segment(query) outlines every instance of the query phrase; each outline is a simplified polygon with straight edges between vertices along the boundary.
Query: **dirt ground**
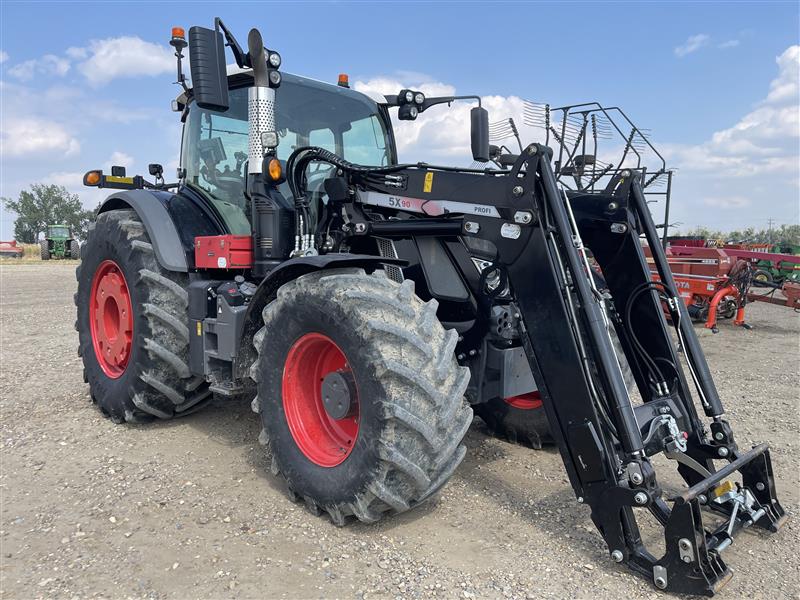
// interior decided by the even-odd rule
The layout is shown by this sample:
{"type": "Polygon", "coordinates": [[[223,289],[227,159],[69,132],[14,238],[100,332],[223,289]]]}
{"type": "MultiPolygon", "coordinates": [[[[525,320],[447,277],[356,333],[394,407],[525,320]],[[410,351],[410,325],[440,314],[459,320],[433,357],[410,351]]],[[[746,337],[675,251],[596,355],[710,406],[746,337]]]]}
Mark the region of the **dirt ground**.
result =
{"type": "MultiPolygon", "coordinates": [[[[585,506],[577,504],[555,450],[535,451],[490,438],[477,417],[467,437],[468,457],[438,497],[419,509],[373,526],[353,524],[341,529],[286,499],[281,482],[272,477],[257,440],[259,426],[247,403],[220,404],[184,419],[145,426],[116,426],[95,411],[83,382],[73,323],[74,263],[0,265],[0,350],[0,446],[1,452],[0,595],[4,598],[430,598],[667,598],[646,582],[611,561],[585,506]]],[[[800,565],[798,392],[800,388],[800,317],[788,309],[760,304],[748,308],[749,332],[723,322],[718,335],[697,329],[741,446],[764,440],[771,442],[779,495],[791,518],[779,535],[767,536],[747,531],[723,555],[735,574],[721,598],[799,598],[800,565]]]]}

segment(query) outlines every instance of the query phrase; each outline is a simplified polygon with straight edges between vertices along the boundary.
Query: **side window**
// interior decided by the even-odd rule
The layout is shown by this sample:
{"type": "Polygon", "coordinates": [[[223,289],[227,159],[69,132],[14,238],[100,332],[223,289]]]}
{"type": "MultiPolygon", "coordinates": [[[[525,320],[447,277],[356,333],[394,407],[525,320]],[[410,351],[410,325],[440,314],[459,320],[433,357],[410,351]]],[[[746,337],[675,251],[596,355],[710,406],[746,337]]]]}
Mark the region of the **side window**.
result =
{"type": "Polygon", "coordinates": [[[309,132],[309,145],[314,146],[318,146],[335,153],[336,151],[336,146],[333,131],[329,129],[320,129],[309,132]]]}
{"type": "Polygon", "coordinates": [[[288,129],[279,130],[279,145],[277,151],[277,155],[280,160],[286,161],[295,149],[300,145],[298,141],[298,135],[294,132],[288,129]]]}
{"type": "Polygon", "coordinates": [[[371,116],[353,122],[349,130],[343,132],[343,153],[346,160],[359,164],[372,165],[376,164],[377,153],[376,149],[383,150],[380,166],[388,165],[388,158],[384,141],[384,133],[377,117],[371,116]]]}

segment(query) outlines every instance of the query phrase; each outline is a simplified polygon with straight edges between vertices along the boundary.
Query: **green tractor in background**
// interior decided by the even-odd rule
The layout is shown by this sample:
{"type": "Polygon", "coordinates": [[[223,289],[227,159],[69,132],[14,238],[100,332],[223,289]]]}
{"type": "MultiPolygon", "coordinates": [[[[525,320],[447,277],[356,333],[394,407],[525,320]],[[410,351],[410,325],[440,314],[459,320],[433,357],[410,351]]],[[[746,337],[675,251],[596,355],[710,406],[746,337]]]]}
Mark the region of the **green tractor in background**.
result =
{"type": "Polygon", "coordinates": [[[76,259],[80,259],[80,245],[78,241],[74,239],[72,232],[69,226],[64,224],[56,224],[54,225],[48,225],[45,237],[40,242],[41,260],[50,260],[51,258],[62,259],[69,258],[76,259]]]}

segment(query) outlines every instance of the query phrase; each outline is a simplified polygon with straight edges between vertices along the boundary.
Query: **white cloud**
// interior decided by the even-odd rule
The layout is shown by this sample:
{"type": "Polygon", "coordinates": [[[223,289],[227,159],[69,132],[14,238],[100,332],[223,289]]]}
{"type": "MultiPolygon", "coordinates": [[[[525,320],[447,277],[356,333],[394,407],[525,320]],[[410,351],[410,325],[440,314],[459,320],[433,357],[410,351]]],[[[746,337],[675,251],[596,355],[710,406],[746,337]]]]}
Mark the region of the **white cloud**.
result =
{"type": "Polygon", "coordinates": [[[66,55],[70,58],[74,60],[81,60],[87,58],[88,54],[88,50],[84,47],[71,47],[66,50],[66,55]]]}
{"type": "Polygon", "coordinates": [[[9,57],[8,53],[3,50],[0,50],[0,64],[5,63],[9,58],[9,57]]]}
{"type": "Polygon", "coordinates": [[[800,167],[800,153],[797,148],[800,137],[800,46],[791,46],[776,59],[779,70],[778,76],[771,82],[767,97],[731,127],[716,132],[704,143],[692,146],[669,146],[665,148],[680,169],[690,171],[716,171],[727,177],[737,177],[780,174],[796,175],[800,167]]]}
{"type": "Polygon", "coordinates": [[[778,77],[771,82],[769,95],[766,100],[769,103],[774,103],[793,102],[795,106],[798,104],[798,97],[800,97],[800,78],[798,71],[800,68],[800,45],[795,45],[790,47],[776,59],[780,72],[778,77]]]}
{"type": "Polygon", "coordinates": [[[737,47],[740,45],[740,40],[736,39],[732,39],[721,43],[717,46],[720,49],[728,49],[732,48],[737,47]]]}
{"type": "MultiPolygon", "coordinates": [[[[465,101],[456,101],[449,108],[446,104],[429,108],[414,121],[399,121],[396,117],[396,111],[392,111],[394,132],[400,161],[423,161],[437,163],[469,165],[472,161],[470,147],[470,124],[469,111],[476,103],[465,101]]],[[[428,97],[457,95],[452,85],[436,81],[421,73],[398,73],[397,76],[381,76],[365,81],[356,81],[353,86],[357,91],[370,94],[391,95],[405,88],[420,91],[428,97]]],[[[489,111],[490,123],[512,117],[520,129],[527,129],[522,125],[523,101],[520,97],[487,96],[482,98],[483,106],[489,111]]],[[[526,130],[521,136],[528,141],[533,141],[526,130]]]]}
{"type": "Polygon", "coordinates": [[[43,183],[59,185],[69,188],[75,188],[81,186],[82,184],[84,173],[80,172],[56,172],[48,174],[43,180],[43,183]]]}
{"type": "Polygon", "coordinates": [[[0,128],[0,147],[2,156],[19,156],[42,153],[49,154],[62,154],[67,156],[76,154],[80,149],[80,144],[61,124],[38,118],[5,118],[0,128]]]}
{"type": "Polygon", "coordinates": [[[158,75],[173,71],[175,67],[175,60],[172,52],[164,46],[145,41],[137,37],[125,36],[91,41],[87,49],[70,49],[73,56],[78,56],[82,50],[86,51],[87,58],[78,65],[78,69],[92,86],[101,86],[116,78],[158,75]]]}
{"type": "Polygon", "coordinates": [[[800,223],[798,188],[800,180],[800,46],[791,46],[775,59],[779,70],[762,101],[731,126],[711,134],[705,142],[693,145],[668,144],[661,147],[671,166],[679,168],[674,187],[675,192],[673,209],[674,219],[689,225],[714,224],[718,227],[737,226],[763,226],[767,217],[786,223],[800,223]],[[725,208],[728,221],[717,222],[715,214],[725,208]]]}
{"type": "Polygon", "coordinates": [[[66,59],[50,54],[48,54],[38,59],[33,59],[22,62],[8,69],[8,73],[12,76],[20,80],[27,81],[38,75],[43,76],[59,76],[63,77],[70,69],[70,61],[66,59]]]}
{"type": "Polygon", "coordinates": [[[135,161],[130,155],[120,151],[114,151],[108,161],[104,164],[104,168],[109,172],[112,166],[121,166],[127,168],[131,168],[135,161]]]}
{"type": "Polygon", "coordinates": [[[674,52],[677,57],[681,58],[698,50],[708,44],[710,40],[710,36],[706,34],[697,34],[691,36],[681,45],[674,48],[674,52]]]}

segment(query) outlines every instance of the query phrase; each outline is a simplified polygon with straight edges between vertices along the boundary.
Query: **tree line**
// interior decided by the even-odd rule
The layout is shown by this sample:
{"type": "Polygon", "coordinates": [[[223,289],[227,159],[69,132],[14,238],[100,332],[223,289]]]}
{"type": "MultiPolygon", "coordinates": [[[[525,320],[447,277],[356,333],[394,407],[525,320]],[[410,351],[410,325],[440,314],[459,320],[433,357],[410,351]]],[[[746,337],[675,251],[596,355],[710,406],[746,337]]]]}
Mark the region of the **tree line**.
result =
{"type": "Polygon", "coordinates": [[[796,224],[789,225],[784,224],[771,228],[764,228],[758,229],[751,227],[740,230],[724,231],[703,227],[695,227],[687,232],[675,235],[698,236],[706,239],[721,240],[732,243],[772,244],[783,246],[800,246],[800,225],[796,224]]]}
{"type": "Polygon", "coordinates": [[[97,210],[87,210],[83,208],[79,195],[70,193],[64,186],[48,184],[32,184],[29,190],[20,191],[18,199],[0,198],[5,208],[17,215],[14,225],[14,239],[21,243],[37,243],[40,233],[47,231],[47,225],[66,224],[71,228],[73,237],[80,239],[85,239],[89,224],[95,219],[97,210]]]}

